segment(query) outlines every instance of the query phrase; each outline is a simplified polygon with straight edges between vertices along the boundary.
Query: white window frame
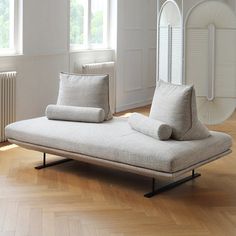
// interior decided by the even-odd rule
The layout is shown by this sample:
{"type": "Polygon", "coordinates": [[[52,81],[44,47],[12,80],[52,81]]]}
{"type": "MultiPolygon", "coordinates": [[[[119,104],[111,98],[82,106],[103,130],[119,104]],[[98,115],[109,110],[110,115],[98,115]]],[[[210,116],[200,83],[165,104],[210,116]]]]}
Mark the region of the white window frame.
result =
{"type": "Polygon", "coordinates": [[[0,56],[10,55],[14,55],[20,53],[21,53],[21,48],[19,47],[20,43],[19,44],[20,28],[20,23],[19,19],[20,13],[20,3],[22,3],[22,0],[9,0],[10,7],[9,5],[10,11],[10,21],[9,40],[9,48],[0,48],[0,56]]]}
{"type": "MultiPolygon", "coordinates": [[[[109,15],[110,9],[110,0],[105,0],[107,1],[106,6],[106,10],[104,11],[103,22],[103,43],[101,44],[94,44],[90,43],[91,33],[91,14],[92,10],[91,8],[92,4],[92,0],[88,0],[87,0],[86,9],[85,7],[84,27],[84,44],[71,44],[70,42],[70,49],[71,51],[88,50],[104,49],[108,49],[109,47],[109,23],[110,13],[109,15]]],[[[70,41],[70,35],[69,37],[69,43],[70,41]]],[[[94,1],[100,1],[98,0],[93,0],[94,1]]]]}

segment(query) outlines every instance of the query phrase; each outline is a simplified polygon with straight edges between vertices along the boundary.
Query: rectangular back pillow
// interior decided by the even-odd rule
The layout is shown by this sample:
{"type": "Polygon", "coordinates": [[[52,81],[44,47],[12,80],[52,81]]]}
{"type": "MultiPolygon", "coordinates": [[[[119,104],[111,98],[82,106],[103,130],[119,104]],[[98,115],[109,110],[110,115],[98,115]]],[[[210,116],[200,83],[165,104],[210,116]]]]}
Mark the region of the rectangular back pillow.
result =
{"type": "Polygon", "coordinates": [[[194,140],[207,138],[210,134],[207,128],[198,120],[197,111],[195,92],[193,86],[183,85],[176,85],[168,83],[162,81],[158,81],[153,100],[151,108],[150,117],[156,119],[165,123],[171,126],[173,130],[172,133],[172,138],[178,140],[194,140]]]}
{"type": "Polygon", "coordinates": [[[109,75],[78,75],[74,74],[60,73],[60,81],[59,92],[58,96],[57,105],[72,106],[85,107],[89,107],[100,108],[104,110],[105,114],[105,120],[108,120],[112,118],[109,102],[109,75]]]}

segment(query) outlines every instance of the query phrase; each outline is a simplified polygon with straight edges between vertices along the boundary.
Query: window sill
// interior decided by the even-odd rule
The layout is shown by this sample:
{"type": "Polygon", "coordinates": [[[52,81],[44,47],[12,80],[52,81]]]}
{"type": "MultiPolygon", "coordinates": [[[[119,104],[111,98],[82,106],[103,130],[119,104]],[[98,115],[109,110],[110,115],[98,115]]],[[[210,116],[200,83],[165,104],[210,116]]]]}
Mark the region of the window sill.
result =
{"type": "Polygon", "coordinates": [[[108,48],[101,48],[97,49],[72,49],[71,48],[70,53],[82,53],[95,52],[110,51],[114,51],[114,49],[108,48]]]}
{"type": "Polygon", "coordinates": [[[13,57],[19,57],[25,55],[21,53],[0,53],[0,58],[13,57]]]}

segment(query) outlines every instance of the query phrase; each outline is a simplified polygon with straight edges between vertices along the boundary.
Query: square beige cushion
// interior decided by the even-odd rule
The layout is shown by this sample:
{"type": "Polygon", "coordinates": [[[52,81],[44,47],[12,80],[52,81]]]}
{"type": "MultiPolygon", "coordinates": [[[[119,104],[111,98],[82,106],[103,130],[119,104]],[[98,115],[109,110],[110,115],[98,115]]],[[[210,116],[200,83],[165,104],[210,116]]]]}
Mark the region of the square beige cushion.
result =
{"type": "Polygon", "coordinates": [[[102,108],[105,113],[105,120],[108,120],[112,118],[109,102],[109,75],[81,75],[61,73],[60,76],[60,81],[59,92],[58,96],[57,105],[87,107],[102,108]]]}
{"type": "Polygon", "coordinates": [[[175,85],[161,81],[158,81],[152,104],[150,114],[150,118],[156,119],[165,123],[171,126],[173,130],[172,133],[172,138],[178,140],[197,140],[207,138],[210,134],[207,128],[198,120],[197,111],[195,92],[193,86],[181,85],[175,85]]]}

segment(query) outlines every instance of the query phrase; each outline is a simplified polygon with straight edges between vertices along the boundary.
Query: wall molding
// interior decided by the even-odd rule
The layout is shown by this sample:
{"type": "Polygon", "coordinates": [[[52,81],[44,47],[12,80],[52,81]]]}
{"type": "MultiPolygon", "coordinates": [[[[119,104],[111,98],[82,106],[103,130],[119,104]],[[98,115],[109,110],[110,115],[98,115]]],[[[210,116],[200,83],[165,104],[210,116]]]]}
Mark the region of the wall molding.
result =
{"type": "Polygon", "coordinates": [[[150,105],[151,105],[152,101],[152,99],[148,99],[148,100],[136,102],[137,103],[132,103],[126,104],[119,106],[116,107],[116,112],[121,112],[127,110],[136,108],[145,106],[150,105]]]}
{"type": "MultiPolygon", "coordinates": [[[[124,88],[123,88],[125,93],[133,92],[134,91],[138,91],[143,89],[143,82],[142,84],[143,73],[141,69],[143,68],[144,58],[144,53],[142,48],[138,48],[140,49],[126,49],[125,54],[124,60],[124,64],[123,68],[124,68],[123,74],[124,82],[124,88]],[[139,86],[132,86],[132,88],[129,88],[126,82],[127,81],[129,80],[126,75],[126,68],[128,69],[127,71],[130,71],[130,68],[127,68],[127,65],[126,60],[128,59],[127,56],[128,53],[133,53],[131,52],[135,53],[135,52],[140,54],[140,56],[141,64],[139,68],[136,68],[141,70],[141,74],[139,74],[140,77],[139,86]]],[[[137,82],[136,80],[135,82],[137,82]]]]}

